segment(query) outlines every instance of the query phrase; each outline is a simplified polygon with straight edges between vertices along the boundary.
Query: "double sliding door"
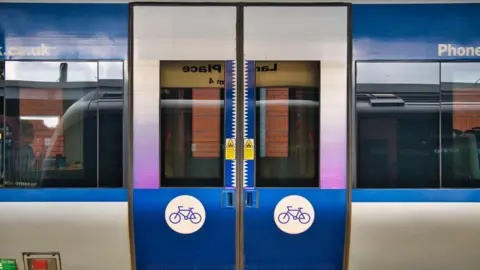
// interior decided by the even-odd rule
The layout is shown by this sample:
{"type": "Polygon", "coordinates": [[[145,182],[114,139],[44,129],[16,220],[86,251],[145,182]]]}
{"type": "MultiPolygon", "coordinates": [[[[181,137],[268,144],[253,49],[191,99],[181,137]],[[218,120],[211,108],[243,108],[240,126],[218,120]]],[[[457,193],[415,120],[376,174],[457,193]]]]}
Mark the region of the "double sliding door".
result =
{"type": "Polygon", "coordinates": [[[132,137],[131,145],[133,153],[131,157],[134,242],[137,269],[250,269],[254,270],[303,269],[343,269],[347,215],[348,130],[350,87],[350,5],[251,5],[245,4],[205,5],[185,3],[181,5],[131,4],[130,62],[132,137]]]}

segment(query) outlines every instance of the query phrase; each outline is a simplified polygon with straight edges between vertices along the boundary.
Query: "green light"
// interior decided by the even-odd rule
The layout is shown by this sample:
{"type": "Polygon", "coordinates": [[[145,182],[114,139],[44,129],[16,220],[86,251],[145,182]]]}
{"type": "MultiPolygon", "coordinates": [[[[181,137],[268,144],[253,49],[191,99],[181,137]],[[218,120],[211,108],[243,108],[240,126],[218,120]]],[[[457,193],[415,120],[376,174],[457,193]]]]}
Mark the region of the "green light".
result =
{"type": "Polygon", "coordinates": [[[0,270],[18,270],[16,265],[16,261],[12,259],[0,259],[0,270]]]}

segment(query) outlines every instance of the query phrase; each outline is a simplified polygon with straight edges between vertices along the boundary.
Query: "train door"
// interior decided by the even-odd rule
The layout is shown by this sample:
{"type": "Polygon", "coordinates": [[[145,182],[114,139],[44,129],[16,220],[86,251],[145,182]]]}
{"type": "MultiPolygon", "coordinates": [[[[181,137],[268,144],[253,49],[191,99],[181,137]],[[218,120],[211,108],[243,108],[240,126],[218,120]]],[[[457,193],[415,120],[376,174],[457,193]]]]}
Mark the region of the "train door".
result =
{"type": "Polygon", "coordinates": [[[133,4],[130,15],[133,25],[131,29],[131,56],[133,119],[133,211],[134,241],[137,269],[198,269],[210,270],[235,268],[236,248],[235,244],[236,212],[234,207],[236,170],[235,139],[236,126],[233,89],[235,76],[234,71],[236,55],[236,24],[237,8],[233,6],[208,6],[150,5],[133,4]]]}
{"type": "Polygon", "coordinates": [[[346,180],[347,176],[347,122],[350,63],[349,26],[349,7],[345,5],[333,6],[246,6],[244,12],[244,52],[246,63],[245,113],[244,190],[246,204],[244,214],[244,239],[245,269],[342,269],[345,239],[347,210],[346,180]]]}
{"type": "Polygon", "coordinates": [[[133,190],[132,199],[135,256],[137,269],[266,269],[341,269],[343,260],[347,204],[346,182],[347,164],[347,97],[349,70],[349,5],[266,6],[231,3],[213,6],[206,4],[135,4],[131,6],[130,67],[133,142],[132,149],[133,190]]]}

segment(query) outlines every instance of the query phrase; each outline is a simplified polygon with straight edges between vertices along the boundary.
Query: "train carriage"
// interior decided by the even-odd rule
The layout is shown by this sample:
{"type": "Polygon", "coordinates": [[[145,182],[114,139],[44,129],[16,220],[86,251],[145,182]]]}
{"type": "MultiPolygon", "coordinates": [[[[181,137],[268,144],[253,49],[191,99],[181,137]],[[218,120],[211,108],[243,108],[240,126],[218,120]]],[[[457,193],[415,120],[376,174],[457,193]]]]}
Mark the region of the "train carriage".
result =
{"type": "Polygon", "coordinates": [[[297,270],[320,269],[475,269],[480,262],[475,250],[480,242],[479,194],[480,178],[480,86],[480,43],[477,29],[479,3],[366,3],[354,1],[349,3],[225,2],[164,2],[72,3],[62,1],[54,3],[0,3],[0,213],[0,269],[142,269],[206,269],[297,270]]]}

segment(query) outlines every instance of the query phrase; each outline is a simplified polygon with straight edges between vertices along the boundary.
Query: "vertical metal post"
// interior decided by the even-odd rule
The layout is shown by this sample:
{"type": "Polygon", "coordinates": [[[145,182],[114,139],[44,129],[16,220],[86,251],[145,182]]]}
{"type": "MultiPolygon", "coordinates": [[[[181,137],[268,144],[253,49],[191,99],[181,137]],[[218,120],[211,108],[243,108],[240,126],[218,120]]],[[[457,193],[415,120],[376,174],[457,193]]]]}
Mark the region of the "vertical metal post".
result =
{"type": "Polygon", "coordinates": [[[124,102],[123,106],[124,110],[123,120],[124,126],[123,128],[124,132],[123,143],[125,159],[124,167],[124,180],[125,178],[128,190],[128,214],[129,236],[131,269],[136,270],[136,257],[133,215],[133,192],[134,188],[133,175],[133,99],[133,71],[134,63],[133,59],[134,45],[133,39],[134,33],[133,34],[134,26],[133,24],[134,20],[134,4],[130,3],[129,6],[129,20],[128,43],[128,56],[126,72],[124,71],[124,76],[127,75],[123,82],[128,82],[128,84],[124,86],[124,102]]]}
{"type": "MultiPolygon", "coordinates": [[[[1,95],[3,96],[3,106],[2,117],[1,122],[2,120],[3,133],[2,144],[1,146],[3,151],[2,152],[2,170],[0,173],[0,177],[2,177],[4,181],[0,181],[4,186],[4,188],[7,180],[7,175],[10,171],[7,171],[7,166],[10,164],[6,162],[7,156],[6,147],[7,137],[8,133],[7,132],[7,123],[6,125],[7,117],[7,102],[6,91],[7,93],[6,86],[6,64],[3,60],[0,65],[4,65],[0,67],[0,69],[4,68],[0,72],[3,72],[3,78],[0,78],[0,86],[3,87],[1,95]]],[[[9,137],[11,138],[11,136],[8,136],[9,137]]]]}
{"type": "Polygon", "coordinates": [[[236,42],[236,84],[237,94],[236,115],[237,119],[236,126],[237,133],[236,140],[236,161],[237,165],[236,176],[236,192],[235,196],[236,220],[236,270],[244,270],[244,222],[243,217],[244,212],[243,195],[243,180],[244,174],[243,161],[244,123],[244,98],[243,100],[244,92],[244,43],[243,39],[244,31],[243,19],[244,15],[244,5],[237,5],[236,42]]]}
{"type": "Polygon", "coordinates": [[[350,258],[350,244],[352,217],[352,190],[356,185],[357,145],[357,136],[356,91],[354,85],[354,81],[356,81],[357,75],[356,63],[353,67],[353,36],[352,8],[351,3],[348,7],[348,28],[347,33],[348,37],[347,52],[347,133],[347,169],[346,202],[347,200],[346,219],[344,252],[343,265],[343,270],[349,270],[350,266],[349,262],[350,258]]]}
{"type": "Polygon", "coordinates": [[[443,177],[442,173],[443,155],[443,151],[442,136],[443,138],[442,129],[442,116],[443,118],[442,103],[442,64],[438,62],[439,66],[439,78],[438,91],[439,95],[438,99],[439,103],[439,125],[438,129],[439,139],[438,143],[439,145],[439,159],[438,157],[439,165],[438,171],[439,175],[439,187],[437,188],[443,188],[443,177]]]}

